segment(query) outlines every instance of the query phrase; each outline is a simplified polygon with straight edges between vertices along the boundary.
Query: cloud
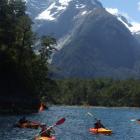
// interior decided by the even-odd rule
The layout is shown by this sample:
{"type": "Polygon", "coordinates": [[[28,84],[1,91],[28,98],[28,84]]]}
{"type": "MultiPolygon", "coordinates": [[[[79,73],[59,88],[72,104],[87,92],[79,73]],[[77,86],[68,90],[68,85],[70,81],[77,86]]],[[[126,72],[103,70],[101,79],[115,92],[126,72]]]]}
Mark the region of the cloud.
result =
{"type": "Polygon", "coordinates": [[[131,32],[135,32],[140,31],[140,23],[136,22],[134,22],[130,23],[134,26],[131,27],[131,32]]]}
{"type": "Polygon", "coordinates": [[[126,18],[128,19],[126,20],[130,20],[131,22],[132,18],[130,18],[128,14],[124,12],[120,11],[116,8],[106,8],[106,12],[107,10],[110,14],[118,16],[118,15],[122,15],[126,18]]]}
{"type": "MultiPolygon", "coordinates": [[[[140,23],[137,22],[133,19],[126,13],[120,11],[116,8],[106,8],[106,12],[107,11],[113,15],[115,15],[119,21],[120,20],[133,34],[134,31],[134,33],[138,31],[140,31],[140,23]],[[125,22],[120,18],[119,19],[119,15],[121,15],[125,17],[129,23],[131,23],[132,26],[130,27],[131,26],[127,26],[129,25],[125,22]]],[[[139,3],[139,11],[140,9],[140,1],[139,3]]]]}
{"type": "Polygon", "coordinates": [[[140,12],[140,0],[137,5],[138,5],[138,9],[140,12]]]}
{"type": "Polygon", "coordinates": [[[117,15],[119,12],[120,11],[116,8],[106,8],[106,10],[110,13],[114,15],[117,15]]]}

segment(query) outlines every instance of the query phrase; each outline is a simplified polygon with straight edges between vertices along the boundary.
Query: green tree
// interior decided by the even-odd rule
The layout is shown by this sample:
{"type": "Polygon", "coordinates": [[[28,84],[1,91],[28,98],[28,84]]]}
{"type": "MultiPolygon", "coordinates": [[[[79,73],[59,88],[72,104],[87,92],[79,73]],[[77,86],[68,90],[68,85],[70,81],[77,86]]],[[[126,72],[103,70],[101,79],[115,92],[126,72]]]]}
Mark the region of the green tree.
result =
{"type": "MultiPolygon", "coordinates": [[[[26,8],[25,3],[21,0],[2,0],[0,3],[0,61],[0,78],[1,76],[0,85],[0,89],[4,90],[1,94],[5,93],[13,98],[17,98],[17,100],[21,100],[17,105],[19,109],[24,107],[26,108],[33,107],[37,108],[39,103],[35,102],[33,106],[31,103],[40,98],[45,95],[46,96],[48,91],[51,88],[56,86],[55,82],[48,78],[48,60],[51,54],[55,49],[53,45],[56,45],[56,40],[49,36],[43,37],[41,40],[40,38],[42,47],[41,48],[40,54],[36,54],[34,51],[35,42],[36,38],[35,34],[32,31],[32,21],[26,13],[26,8]],[[20,97],[31,98],[24,101],[26,102],[27,103],[22,103],[22,100],[20,97]],[[11,81],[14,79],[14,82],[11,81]]],[[[14,99],[8,104],[16,104],[14,99]]]]}
{"type": "Polygon", "coordinates": [[[50,36],[43,36],[41,39],[41,46],[42,46],[40,50],[41,60],[45,62],[48,62],[46,61],[50,58],[51,54],[57,49],[53,46],[56,45],[56,39],[50,36]]]}

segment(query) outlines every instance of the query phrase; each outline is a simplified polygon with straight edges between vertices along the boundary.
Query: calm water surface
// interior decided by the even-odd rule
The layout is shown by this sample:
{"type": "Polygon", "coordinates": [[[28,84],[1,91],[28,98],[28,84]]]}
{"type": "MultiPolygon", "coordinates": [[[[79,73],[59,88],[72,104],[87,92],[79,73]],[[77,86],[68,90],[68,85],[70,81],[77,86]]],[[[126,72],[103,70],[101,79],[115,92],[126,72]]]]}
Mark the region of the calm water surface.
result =
{"type": "MultiPolygon", "coordinates": [[[[98,108],[92,107],[88,108],[84,107],[55,106],[53,107],[49,107],[51,108],[47,111],[41,112],[43,113],[34,114],[27,116],[28,119],[33,120],[39,121],[43,123],[48,123],[46,124],[51,125],[64,116],[66,119],[65,123],[57,127],[55,127],[56,135],[57,140],[140,140],[140,125],[136,122],[130,120],[140,118],[140,109],[138,108],[98,108]],[[95,117],[101,119],[103,123],[106,127],[110,129],[114,132],[111,136],[99,135],[94,135],[89,133],[88,129],[92,127],[93,127],[94,121],[95,123],[94,118],[88,115],[87,112],[91,112],[94,116],[95,117]]],[[[33,140],[34,136],[38,134],[39,130],[25,129],[13,128],[13,126],[12,125],[22,116],[0,116],[0,140],[33,140]]]]}

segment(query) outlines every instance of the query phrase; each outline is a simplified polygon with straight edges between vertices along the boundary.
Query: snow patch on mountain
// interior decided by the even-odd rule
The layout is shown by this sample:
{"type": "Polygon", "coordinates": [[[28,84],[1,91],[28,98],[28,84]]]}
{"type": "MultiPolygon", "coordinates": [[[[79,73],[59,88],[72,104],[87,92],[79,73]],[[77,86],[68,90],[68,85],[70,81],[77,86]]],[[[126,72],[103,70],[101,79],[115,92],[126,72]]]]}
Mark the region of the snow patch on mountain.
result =
{"type": "Polygon", "coordinates": [[[26,3],[29,1],[27,0],[21,0],[26,3]]]}
{"type": "Polygon", "coordinates": [[[79,9],[85,8],[86,6],[87,5],[80,4],[76,4],[76,8],[79,9]]]}
{"type": "Polygon", "coordinates": [[[72,0],[60,0],[56,1],[50,4],[50,6],[45,10],[38,15],[35,19],[38,20],[45,20],[52,21],[57,20],[58,17],[62,14],[69,4],[69,2],[72,0]]]}
{"type": "Polygon", "coordinates": [[[87,14],[87,11],[84,11],[80,14],[83,15],[87,14]]]}
{"type": "MultiPolygon", "coordinates": [[[[47,6],[45,10],[41,11],[35,19],[36,20],[41,20],[56,21],[59,17],[67,8],[70,4],[70,2],[75,3],[75,5],[76,9],[80,9],[81,10],[86,8],[87,7],[87,3],[86,1],[76,0],[53,0],[50,4],[48,1],[49,5],[50,6],[47,6]]],[[[101,7],[102,7],[101,3],[97,0],[89,0],[90,4],[89,2],[90,5],[94,5],[94,8],[101,7]]],[[[33,5],[34,0],[33,2],[29,2],[32,4],[29,4],[33,7],[35,7],[35,5],[33,5]]],[[[84,12],[82,15],[85,14],[84,12]]]]}
{"type": "Polygon", "coordinates": [[[38,15],[40,16],[36,17],[36,19],[41,20],[41,19],[44,20],[51,20],[49,21],[54,20],[55,20],[55,17],[53,17],[53,13],[52,15],[51,10],[55,7],[55,3],[52,3],[47,9],[40,14],[38,15]]]}
{"type": "Polygon", "coordinates": [[[117,19],[120,21],[131,31],[131,28],[134,26],[132,24],[128,22],[128,21],[125,17],[121,15],[117,15],[117,19]]]}
{"type": "Polygon", "coordinates": [[[107,11],[113,15],[118,15],[119,12],[117,8],[106,8],[106,12],[107,11]]]}
{"type": "Polygon", "coordinates": [[[59,0],[59,3],[64,6],[68,6],[70,1],[73,1],[71,0],[59,0]]]}
{"type": "Polygon", "coordinates": [[[131,27],[131,31],[137,34],[138,33],[140,32],[140,23],[134,22],[130,23],[134,26],[131,27]]]}

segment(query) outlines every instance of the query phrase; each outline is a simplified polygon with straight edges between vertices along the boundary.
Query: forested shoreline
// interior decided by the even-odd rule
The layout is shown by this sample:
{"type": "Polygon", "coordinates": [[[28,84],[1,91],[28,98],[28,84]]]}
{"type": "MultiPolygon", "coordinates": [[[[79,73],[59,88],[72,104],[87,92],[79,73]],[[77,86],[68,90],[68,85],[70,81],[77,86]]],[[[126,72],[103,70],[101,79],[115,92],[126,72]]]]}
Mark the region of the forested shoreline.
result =
{"type": "Polygon", "coordinates": [[[48,92],[48,95],[50,99],[53,103],[57,104],[68,105],[86,105],[84,106],[90,105],[95,106],[120,107],[126,106],[131,107],[140,107],[140,80],[131,79],[123,80],[119,80],[107,79],[101,78],[103,79],[93,79],[89,80],[79,79],[70,79],[60,80],[56,80],[57,86],[53,93],[52,91],[48,92]]]}

